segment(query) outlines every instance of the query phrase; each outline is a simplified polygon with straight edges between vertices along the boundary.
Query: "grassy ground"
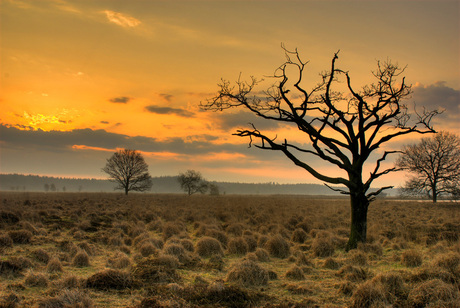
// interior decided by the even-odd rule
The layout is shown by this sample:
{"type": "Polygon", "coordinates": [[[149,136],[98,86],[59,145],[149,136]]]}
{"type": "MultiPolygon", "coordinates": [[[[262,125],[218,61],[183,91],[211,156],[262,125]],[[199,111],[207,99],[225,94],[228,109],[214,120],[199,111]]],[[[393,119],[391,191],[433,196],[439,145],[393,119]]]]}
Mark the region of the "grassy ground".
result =
{"type": "Polygon", "coordinates": [[[133,194],[126,197],[120,194],[34,193],[2,193],[0,208],[0,307],[460,307],[460,205],[453,203],[437,204],[403,201],[379,200],[371,204],[368,219],[368,243],[353,251],[345,252],[350,217],[348,199],[318,198],[303,196],[202,196],[133,194]]]}

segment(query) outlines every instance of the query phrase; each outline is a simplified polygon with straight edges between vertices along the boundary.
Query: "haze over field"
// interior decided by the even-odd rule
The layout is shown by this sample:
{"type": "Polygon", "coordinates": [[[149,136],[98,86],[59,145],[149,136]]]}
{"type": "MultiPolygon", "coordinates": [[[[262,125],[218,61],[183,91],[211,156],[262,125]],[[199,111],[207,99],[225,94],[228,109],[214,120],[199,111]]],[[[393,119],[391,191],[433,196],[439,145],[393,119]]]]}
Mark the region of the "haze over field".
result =
{"type": "MultiPolygon", "coordinates": [[[[280,44],[291,50],[297,48],[304,60],[309,60],[306,88],[314,87],[319,80],[319,73],[330,68],[330,62],[335,52],[340,50],[338,65],[351,73],[355,86],[373,82],[371,71],[376,68],[376,60],[389,58],[403,66],[408,65],[404,74],[408,83],[413,85],[412,98],[406,103],[446,110],[434,120],[435,129],[460,133],[458,122],[460,114],[460,6],[458,1],[140,1],[6,0],[0,3],[1,32],[0,133],[0,172],[79,177],[106,177],[101,171],[106,159],[118,148],[131,148],[141,151],[150,167],[151,176],[174,175],[187,169],[199,169],[208,180],[224,181],[297,183],[319,183],[305,171],[295,166],[281,154],[247,147],[249,141],[230,134],[253,123],[260,130],[301,144],[308,141],[295,128],[260,120],[242,110],[219,113],[201,111],[198,105],[215,94],[221,77],[233,81],[241,75],[243,80],[252,76],[268,78],[285,59],[280,44]]],[[[396,173],[379,179],[377,185],[400,185],[404,180],[404,174],[396,173]]],[[[398,150],[403,143],[416,142],[422,136],[410,135],[409,139],[402,138],[386,146],[398,150]]],[[[315,165],[334,174],[335,169],[319,160],[315,165]]],[[[390,158],[385,164],[393,165],[390,158]]]]}

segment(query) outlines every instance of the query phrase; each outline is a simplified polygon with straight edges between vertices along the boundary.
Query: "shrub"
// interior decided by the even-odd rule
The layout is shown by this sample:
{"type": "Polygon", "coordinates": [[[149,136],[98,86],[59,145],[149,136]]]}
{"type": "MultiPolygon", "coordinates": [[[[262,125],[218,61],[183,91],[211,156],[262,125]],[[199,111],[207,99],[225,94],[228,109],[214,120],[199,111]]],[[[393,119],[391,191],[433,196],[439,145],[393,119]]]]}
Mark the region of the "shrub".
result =
{"type": "Polygon", "coordinates": [[[47,271],[51,273],[58,272],[62,272],[63,270],[62,264],[61,263],[59,259],[55,257],[52,257],[49,261],[47,265],[47,271]]]}
{"type": "Polygon", "coordinates": [[[49,282],[48,279],[48,277],[42,273],[39,273],[29,272],[26,276],[24,283],[26,285],[30,287],[47,287],[49,282]]]}
{"type": "Polygon", "coordinates": [[[422,254],[419,252],[415,250],[405,250],[401,256],[401,260],[402,264],[408,267],[417,267],[421,265],[422,265],[422,254]]]}
{"type": "Polygon", "coordinates": [[[90,262],[88,254],[83,250],[79,250],[81,251],[77,252],[72,261],[72,264],[77,267],[86,267],[90,265],[90,262]]]}
{"type": "Polygon", "coordinates": [[[14,244],[28,244],[33,236],[32,232],[31,232],[27,230],[12,230],[14,231],[9,231],[8,233],[14,244]]]}
{"type": "Polygon", "coordinates": [[[307,240],[308,236],[308,234],[302,228],[298,228],[294,230],[291,237],[291,241],[298,243],[303,243],[307,240]]]}
{"type": "Polygon", "coordinates": [[[333,255],[335,251],[335,248],[332,240],[330,236],[319,236],[319,234],[317,234],[317,235],[313,241],[312,244],[311,248],[315,256],[320,257],[329,257],[333,255]]]}
{"type": "Polygon", "coordinates": [[[426,307],[429,303],[433,307],[454,307],[458,304],[459,298],[458,290],[456,290],[454,286],[448,284],[438,279],[433,279],[415,286],[409,293],[407,301],[409,306],[414,307],[426,307]]]}
{"type": "Polygon", "coordinates": [[[265,243],[265,247],[270,254],[271,256],[279,258],[287,258],[290,254],[290,250],[289,243],[280,235],[276,235],[272,237],[265,243]]]}
{"type": "Polygon", "coordinates": [[[386,300],[385,293],[381,285],[375,283],[371,281],[367,281],[359,285],[355,291],[352,296],[352,303],[351,308],[376,307],[386,307],[388,304],[386,300]]]}
{"type": "Polygon", "coordinates": [[[243,255],[247,253],[249,249],[248,245],[244,238],[240,236],[239,237],[235,237],[231,239],[228,243],[227,248],[228,253],[231,254],[243,255]]]}
{"type": "Polygon", "coordinates": [[[269,278],[268,271],[260,266],[256,263],[249,260],[245,260],[240,263],[234,264],[227,274],[226,281],[240,284],[244,286],[258,286],[267,285],[269,278]]]}
{"type": "Polygon", "coordinates": [[[223,252],[221,244],[217,239],[211,237],[205,236],[200,239],[196,244],[196,251],[200,257],[209,257],[213,255],[217,255],[222,256],[223,252]]]}
{"type": "Polygon", "coordinates": [[[303,272],[301,268],[295,265],[288,269],[285,275],[286,278],[294,280],[304,280],[305,278],[304,272],[303,272]]]}
{"type": "Polygon", "coordinates": [[[122,271],[113,269],[107,269],[102,271],[101,271],[94,274],[87,279],[87,287],[100,290],[106,290],[115,289],[120,290],[128,288],[131,288],[133,284],[133,280],[131,274],[127,272],[122,271]]]}

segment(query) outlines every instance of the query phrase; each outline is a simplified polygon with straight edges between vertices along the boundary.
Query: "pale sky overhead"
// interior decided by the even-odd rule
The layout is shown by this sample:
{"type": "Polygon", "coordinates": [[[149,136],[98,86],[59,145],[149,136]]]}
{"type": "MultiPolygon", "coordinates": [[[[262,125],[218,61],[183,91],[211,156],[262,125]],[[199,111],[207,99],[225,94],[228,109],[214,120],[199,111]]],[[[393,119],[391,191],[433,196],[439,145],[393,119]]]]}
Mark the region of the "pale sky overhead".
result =
{"type": "MultiPolygon", "coordinates": [[[[199,105],[217,92],[221,78],[232,80],[254,76],[267,79],[285,59],[281,44],[292,50],[297,49],[304,60],[309,60],[307,82],[312,88],[319,80],[319,73],[328,69],[334,53],[340,50],[338,66],[349,72],[357,88],[374,81],[372,74],[378,60],[391,60],[407,67],[404,73],[406,82],[413,85],[412,102],[430,109],[439,107],[446,111],[434,121],[436,130],[447,130],[460,134],[458,121],[460,114],[460,1],[431,0],[339,1],[272,1],[186,0],[182,1],[100,0],[1,0],[0,8],[0,172],[73,177],[106,177],[101,171],[106,159],[117,149],[128,148],[143,151],[152,176],[175,175],[188,169],[199,170],[208,180],[250,182],[320,183],[305,171],[297,167],[280,153],[269,152],[247,147],[249,141],[232,135],[237,129],[247,127],[249,122],[256,124],[259,130],[298,142],[309,142],[295,130],[257,119],[242,110],[218,113],[200,110],[199,105]]],[[[404,180],[404,173],[383,177],[375,185],[400,185],[404,180]]],[[[387,146],[396,149],[409,142],[417,142],[421,136],[413,135],[408,139],[401,139],[387,146]]],[[[314,166],[333,173],[335,168],[319,161],[314,166]]],[[[389,159],[386,164],[391,167],[393,160],[389,159]]]]}

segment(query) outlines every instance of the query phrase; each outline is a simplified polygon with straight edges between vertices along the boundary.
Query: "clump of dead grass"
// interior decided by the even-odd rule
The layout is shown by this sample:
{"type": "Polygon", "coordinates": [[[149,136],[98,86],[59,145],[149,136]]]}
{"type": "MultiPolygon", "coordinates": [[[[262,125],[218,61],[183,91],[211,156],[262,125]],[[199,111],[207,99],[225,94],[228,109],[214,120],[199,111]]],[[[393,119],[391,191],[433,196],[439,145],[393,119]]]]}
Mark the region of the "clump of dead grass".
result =
{"type": "Polygon", "coordinates": [[[335,246],[330,234],[329,234],[325,232],[323,233],[318,233],[312,242],[311,248],[315,256],[320,257],[329,257],[333,255],[335,251],[335,246]]]}
{"type": "Polygon", "coordinates": [[[206,236],[204,236],[197,241],[196,246],[196,251],[200,257],[210,257],[213,255],[217,255],[222,256],[223,254],[223,250],[220,241],[212,237],[206,236]]]}
{"type": "Polygon", "coordinates": [[[367,281],[357,286],[356,290],[352,296],[352,303],[351,308],[376,307],[385,307],[389,304],[386,299],[385,292],[382,286],[371,281],[367,281]]]}
{"type": "Polygon", "coordinates": [[[278,234],[269,238],[267,242],[265,244],[265,248],[270,254],[273,257],[284,259],[290,256],[290,248],[289,244],[282,236],[278,234]]]}
{"type": "Polygon", "coordinates": [[[304,280],[305,278],[304,272],[303,271],[299,266],[295,265],[293,265],[286,271],[285,276],[287,279],[296,280],[304,280]]]}
{"type": "Polygon", "coordinates": [[[90,261],[89,256],[85,250],[79,250],[74,257],[72,261],[72,264],[77,267],[86,267],[90,266],[90,261]]]}
{"type": "Polygon", "coordinates": [[[234,237],[230,239],[227,246],[227,250],[229,254],[244,255],[248,252],[249,248],[249,247],[247,243],[243,237],[239,236],[238,237],[234,237]]]}
{"type": "Polygon", "coordinates": [[[63,289],[57,296],[53,297],[49,297],[45,299],[40,300],[38,306],[40,308],[76,307],[81,308],[89,308],[94,307],[93,302],[86,292],[82,290],[73,290],[63,289]]]}
{"type": "Polygon", "coordinates": [[[409,267],[418,267],[422,265],[423,259],[422,255],[419,251],[412,249],[403,252],[401,256],[401,263],[406,266],[409,267]]]}
{"type": "Polygon", "coordinates": [[[407,301],[409,306],[414,307],[456,307],[460,301],[458,289],[453,286],[446,283],[438,279],[433,279],[419,284],[414,287],[409,293],[407,301]]]}
{"type": "Polygon", "coordinates": [[[29,271],[26,275],[24,282],[25,285],[31,287],[38,287],[45,288],[47,287],[49,283],[49,279],[48,278],[44,273],[29,271]]]}
{"type": "Polygon", "coordinates": [[[96,273],[91,276],[87,279],[87,287],[99,290],[109,290],[113,289],[120,290],[133,287],[133,279],[130,273],[119,270],[111,269],[107,269],[96,273]]]}
{"type": "Polygon", "coordinates": [[[63,267],[60,261],[57,257],[51,257],[47,264],[46,270],[50,273],[62,272],[63,271],[63,267]]]}
{"type": "Polygon", "coordinates": [[[269,278],[268,271],[259,265],[255,262],[248,260],[247,260],[234,264],[229,271],[226,277],[227,282],[237,283],[244,286],[260,286],[267,285],[269,278]]]}

